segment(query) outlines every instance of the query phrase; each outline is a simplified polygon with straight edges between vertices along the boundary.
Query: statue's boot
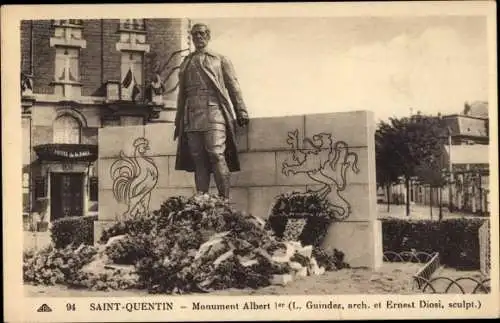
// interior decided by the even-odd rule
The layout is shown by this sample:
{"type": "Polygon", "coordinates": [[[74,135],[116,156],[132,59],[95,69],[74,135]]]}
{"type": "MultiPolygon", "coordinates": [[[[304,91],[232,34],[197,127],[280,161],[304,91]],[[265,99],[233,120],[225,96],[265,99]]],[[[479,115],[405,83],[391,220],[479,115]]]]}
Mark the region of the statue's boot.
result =
{"type": "Polygon", "coordinates": [[[188,143],[190,150],[191,155],[195,168],[194,176],[197,193],[208,193],[209,189],[210,179],[210,161],[205,150],[204,140],[203,136],[199,133],[193,132],[195,133],[187,133],[188,139],[188,143]]]}
{"type": "Polygon", "coordinates": [[[216,131],[209,131],[207,135],[207,150],[210,161],[214,175],[216,186],[218,190],[219,196],[226,200],[229,199],[230,183],[230,173],[225,157],[225,147],[226,135],[224,131],[214,130],[216,131]]]}
{"type": "Polygon", "coordinates": [[[229,200],[230,192],[230,174],[218,175],[217,176],[217,172],[216,171],[215,180],[218,191],[220,197],[226,200],[229,200]]]}
{"type": "Polygon", "coordinates": [[[194,158],[195,168],[195,184],[197,193],[208,193],[209,189],[210,181],[210,166],[207,162],[205,158],[194,158]]]}
{"type": "Polygon", "coordinates": [[[196,167],[195,174],[195,183],[196,189],[198,193],[208,193],[209,189],[210,179],[210,174],[207,168],[205,167],[196,167]]]}
{"type": "Polygon", "coordinates": [[[219,196],[225,199],[229,199],[230,189],[230,172],[227,166],[226,162],[224,158],[218,160],[214,167],[214,177],[219,196]]]}

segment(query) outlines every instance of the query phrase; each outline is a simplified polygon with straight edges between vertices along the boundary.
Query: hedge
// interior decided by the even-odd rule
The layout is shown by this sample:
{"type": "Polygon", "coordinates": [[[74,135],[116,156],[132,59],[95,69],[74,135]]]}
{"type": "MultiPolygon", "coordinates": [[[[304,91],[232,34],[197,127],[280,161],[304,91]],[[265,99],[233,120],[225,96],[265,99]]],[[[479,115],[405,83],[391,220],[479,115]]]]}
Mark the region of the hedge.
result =
{"type": "Polygon", "coordinates": [[[83,243],[89,245],[93,245],[94,241],[94,223],[97,219],[97,215],[93,215],[91,216],[84,216],[66,217],[53,221],[51,231],[51,238],[56,248],[63,248],[70,244],[79,245],[83,243]]]}
{"type": "Polygon", "coordinates": [[[462,269],[475,270],[480,268],[479,228],[485,219],[469,219],[461,218],[459,219],[448,219],[440,221],[424,220],[388,219],[382,220],[383,236],[383,247],[384,251],[402,252],[414,249],[419,252],[426,252],[428,253],[439,252],[440,256],[440,261],[444,265],[458,269],[462,269]]]}

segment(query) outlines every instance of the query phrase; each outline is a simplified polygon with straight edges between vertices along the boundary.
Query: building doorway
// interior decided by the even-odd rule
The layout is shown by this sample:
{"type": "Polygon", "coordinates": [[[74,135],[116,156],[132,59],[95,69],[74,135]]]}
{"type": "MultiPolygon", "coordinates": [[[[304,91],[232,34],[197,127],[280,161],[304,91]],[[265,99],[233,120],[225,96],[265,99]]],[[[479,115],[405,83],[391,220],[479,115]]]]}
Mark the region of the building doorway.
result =
{"type": "Polygon", "coordinates": [[[83,216],[83,189],[84,173],[52,173],[51,176],[50,188],[51,194],[51,220],[53,221],[63,217],[76,216],[83,216]]]}

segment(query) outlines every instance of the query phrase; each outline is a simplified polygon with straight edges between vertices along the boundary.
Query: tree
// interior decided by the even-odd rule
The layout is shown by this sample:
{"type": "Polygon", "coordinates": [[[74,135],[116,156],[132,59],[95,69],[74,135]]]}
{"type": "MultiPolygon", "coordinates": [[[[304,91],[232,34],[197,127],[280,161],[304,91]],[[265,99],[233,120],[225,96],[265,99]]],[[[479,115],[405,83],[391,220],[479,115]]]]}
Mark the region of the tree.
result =
{"type": "Polygon", "coordinates": [[[423,166],[432,164],[434,159],[439,159],[442,152],[443,141],[441,120],[439,118],[417,114],[411,117],[395,118],[390,118],[388,122],[381,121],[376,132],[376,153],[379,162],[377,166],[379,169],[377,174],[381,174],[381,182],[394,175],[403,176],[405,182],[406,192],[406,215],[410,216],[410,178],[418,175],[418,170],[423,166]]]}
{"type": "Polygon", "coordinates": [[[430,196],[431,218],[432,216],[433,194],[433,189],[438,189],[439,197],[438,203],[439,211],[439,220],[442,221],[442,193],[441,189],[446,185],[447,181],[445,175],[443,171],[443,164],[439,158],[435,158],[432,155],[427,162],[422,164],[417,167],[416,171],[417,175],[421,182],[429,185],[430,191],[430,196]]]}
{"type": "Polygon", "coordinates": [[[375,149],[376,153],[376,174],[377,182],[378,186],[385,188],[387,197],[387,211],[390,212],[391,194],[391,185],[398,181],[398,177],[399,175],[395,168],[391,167],[390,159],[390,155],[386,149],[388,148],[384,143],[384,138],[380,138],[381,134],[377,131],[375,135],[376,137],[375,143],[376,147],[375,149]]]}

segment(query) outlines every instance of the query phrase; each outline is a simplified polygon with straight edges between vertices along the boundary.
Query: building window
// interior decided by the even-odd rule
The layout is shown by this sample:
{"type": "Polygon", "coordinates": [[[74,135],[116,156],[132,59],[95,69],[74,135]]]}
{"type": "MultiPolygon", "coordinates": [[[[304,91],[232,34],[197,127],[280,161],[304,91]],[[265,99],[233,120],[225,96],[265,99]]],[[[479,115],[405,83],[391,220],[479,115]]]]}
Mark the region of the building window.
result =
{"type": "Polygon", "coordinates": [[[80,52],[78,48],[56,48],[55,78],[56,82],[69,83],[74,82],[78,82],[80,77],[79,70],[79,56],[80,52]]]}
{"type": "Polygon", "coordinates": [[[55,120],[53,129],[54,133],[53,141],[56,143],[79,144],[81,135],[81,126],[78,120],[71,116],[67,115],[63,115],[55,120]]]}
{"type": "Polygon", "coordinates": [[[122,52],[121,69],[121,76],[122,80],[121,84],[122,100],[134,100],[141,91],[142,87],[143,77],[143,52],[122,52]]]}
{"type": "Polygon", "coordinates": [[[63,19],[59,20],[52,20],[53,25],[56,26],[79,26],[83,25],[83,20],[79,19],[63,19]]]}
{"type": "Polygon", "coordinates": [[[117,51],[126,52],[126,51],[139,52],[150,52],[150,45],[146,43],[146,39],[145,26],[144,19],[123,19],[120,23],[119,31],[120,39],[116,46],[117,51]]]}
{"type": "Polygon", "coordinates": [[[124,30],[133,31],[145,31],[145,19],[121,19],[120,22],[120,29],[124,30]]]}
{"type": "Polygon", "coordinates": [[[45,191],[46,193],[45,187],[46,185],[45,178],[40,176],[41,177],[36,177],[34,181],[34,198],[37,199],[42,198],[46,196],[45,191]]]}
{"type": "Polygon", "coordinates": [[[86,48],[86,42],[83,38],[83,24],[77,20],[60,20],[54,22],[54,32],[53,37],[50,38],[50,47],[56,47],[58,46],[63,47],[82,48],[86,48]],[[68,22],[71,21],[71,23],[68,22]]]}
{"type": "Polygon", "coordinates": [[[96,177],[90,177],[89,182],[89,200],[94,202],[98,201],[98,178],[96,177]]]}

